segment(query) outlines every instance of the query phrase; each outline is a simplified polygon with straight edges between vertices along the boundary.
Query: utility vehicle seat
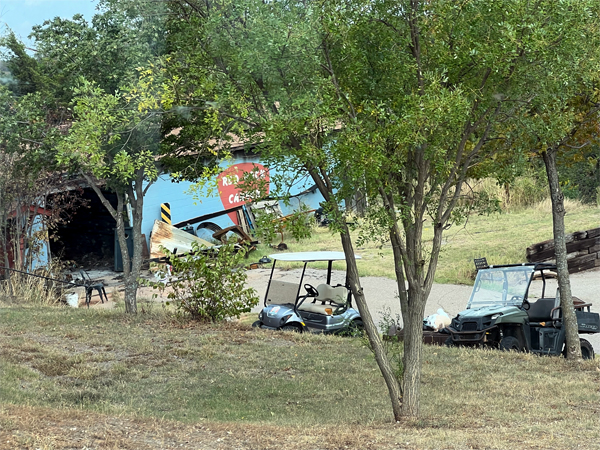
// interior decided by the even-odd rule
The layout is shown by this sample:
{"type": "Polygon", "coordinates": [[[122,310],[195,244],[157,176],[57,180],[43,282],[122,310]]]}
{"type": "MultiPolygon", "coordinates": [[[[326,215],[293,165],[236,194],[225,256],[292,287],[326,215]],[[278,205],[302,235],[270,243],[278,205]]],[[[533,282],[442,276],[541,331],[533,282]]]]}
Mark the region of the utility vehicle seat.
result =
{"type": "Polygon", "coordinates": [[[348,289],[342,286],[333,287],[327,284],[320,284],[317,288],[318,296],[313,299],[312,302],[303,302],[298,308],[298,310],[323,314],[327,314],[326,309],[334,311],[338,308],[346,305],[348,297],[348,289]]]}
{"type": "Polygon", "coordinates": [[[552,310],[555,306],[555,298],[542,298],[530,304],[530,308],[527,312],[529,317],[530,322],[543,322],[551,320],[551,314],[552,310]]]}

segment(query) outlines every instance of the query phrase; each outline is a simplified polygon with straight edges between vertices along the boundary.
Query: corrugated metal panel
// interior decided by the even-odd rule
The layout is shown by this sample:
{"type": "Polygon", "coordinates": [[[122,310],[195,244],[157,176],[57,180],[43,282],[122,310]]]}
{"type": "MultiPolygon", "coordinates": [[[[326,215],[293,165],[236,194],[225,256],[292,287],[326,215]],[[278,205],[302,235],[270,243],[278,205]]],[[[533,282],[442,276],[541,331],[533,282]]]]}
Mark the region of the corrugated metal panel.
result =
{"type": "Polygon", "coordinates": [[[192,243],[196,242],[207,247],[212,247],[212,244],[191,234],[174,227],[162,221],[155,220],[150,243],[150,258],[160,258],[165,256],[161,250],[161,246],[173,252],[176,248],[178,254],[191,252],[192,247],[192,243]]]}

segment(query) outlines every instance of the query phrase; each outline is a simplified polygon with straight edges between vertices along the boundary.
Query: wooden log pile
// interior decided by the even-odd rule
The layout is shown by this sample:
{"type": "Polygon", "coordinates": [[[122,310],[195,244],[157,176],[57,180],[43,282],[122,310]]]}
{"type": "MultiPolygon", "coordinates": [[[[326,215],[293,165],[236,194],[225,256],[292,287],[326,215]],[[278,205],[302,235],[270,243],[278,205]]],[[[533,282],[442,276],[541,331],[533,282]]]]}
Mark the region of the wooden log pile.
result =
{"type": "MultiPolygon", "coordinates": [[[[576,232],[565,236],[567,251],[567,258],[569,273],[574,273],[598,267],[600,267],[600,228],[596,228],[589,230],[576,232]]],[[[526,250],[527,261],[532,262],[544,262],[555,263],[554,240],[552,239],[529,246],[526,250]]]]}

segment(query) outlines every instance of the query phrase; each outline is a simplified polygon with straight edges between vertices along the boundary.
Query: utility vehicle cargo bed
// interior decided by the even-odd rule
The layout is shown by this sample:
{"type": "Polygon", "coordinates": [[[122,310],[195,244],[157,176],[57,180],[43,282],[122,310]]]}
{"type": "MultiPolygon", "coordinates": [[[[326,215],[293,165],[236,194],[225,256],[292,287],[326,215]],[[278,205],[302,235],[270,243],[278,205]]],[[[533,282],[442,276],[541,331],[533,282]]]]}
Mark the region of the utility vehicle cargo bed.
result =
{"type": "MultiPolygon", "coordinates": [[[[447,333],[440,332],[424,330],[423,333],[423,342],[426,344],[440,345],[444,345],[446,340],[451,336],[447,333]]],[[[404,329],[396,329],[395,327],[391,327],[386,337],[389,338],[395,336],[402,340],[404,339],[404,329]]]]}
{"type": "Polygon", "coordinates": [[[579,333],[596,333],[600,332],[600,315],[597,313],[582,311],[577,310],[576,313],[578,324],[579,333]]]}

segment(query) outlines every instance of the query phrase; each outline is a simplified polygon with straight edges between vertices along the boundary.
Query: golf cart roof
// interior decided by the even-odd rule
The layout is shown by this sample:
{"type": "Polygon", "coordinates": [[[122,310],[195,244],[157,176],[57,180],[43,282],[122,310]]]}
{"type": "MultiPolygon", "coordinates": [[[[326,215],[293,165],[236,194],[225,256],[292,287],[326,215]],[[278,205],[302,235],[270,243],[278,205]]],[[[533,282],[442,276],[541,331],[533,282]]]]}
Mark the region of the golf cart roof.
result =
{"type": "MultiPolygon", "coordinates": [[[[316,251],[312,252],[304,252],[284,253],[268,255],[272,260],[286,261],[302,262],[323,261],[332,261],[345,260],[345,256],[344,252],[328,251],[316,251]]],[[[355,259],[361,259],[361,257],[356,254],[355,259]]]]}

